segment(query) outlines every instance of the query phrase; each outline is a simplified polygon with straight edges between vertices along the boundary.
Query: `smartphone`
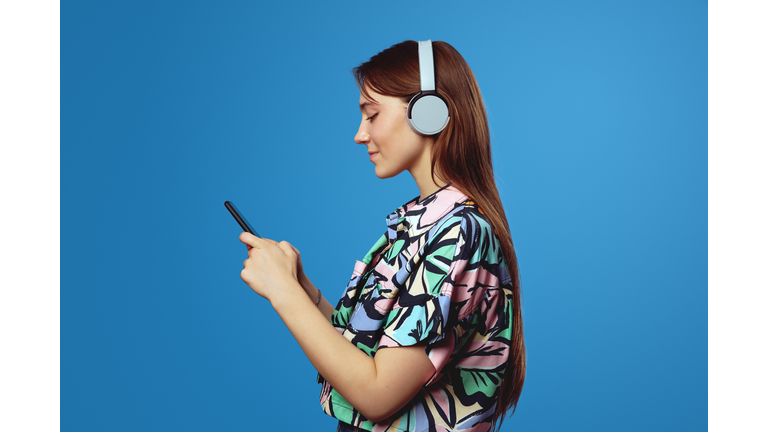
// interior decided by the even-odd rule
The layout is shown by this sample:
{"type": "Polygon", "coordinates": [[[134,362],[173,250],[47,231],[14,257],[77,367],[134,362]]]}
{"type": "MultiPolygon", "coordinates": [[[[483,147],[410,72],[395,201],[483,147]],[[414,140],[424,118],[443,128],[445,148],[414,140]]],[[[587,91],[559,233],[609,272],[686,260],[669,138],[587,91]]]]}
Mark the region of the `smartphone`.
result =
{"type": "Polygon", "coordinates": [[[260,238],[261,237],[252,227],[248,222],[240,213],[235,206],[231,201],[225,201],[225,206],[229,211],[238,223],[243,230],[252,234],[260,238]]]}

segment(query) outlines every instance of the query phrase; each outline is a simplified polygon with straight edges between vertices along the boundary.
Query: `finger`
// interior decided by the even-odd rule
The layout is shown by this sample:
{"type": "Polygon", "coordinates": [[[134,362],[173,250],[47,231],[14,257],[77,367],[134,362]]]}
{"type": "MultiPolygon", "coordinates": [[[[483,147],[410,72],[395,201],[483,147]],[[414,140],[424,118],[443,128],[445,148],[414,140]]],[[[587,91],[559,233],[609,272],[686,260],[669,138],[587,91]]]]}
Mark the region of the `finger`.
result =
{"type": "Polygon", "coordinates": [[[248,250],[247,254],[249,258],[252,258],[256,257],[259,252],[264,252],[264,248],[252,248],[248,250]]]}
{"type": "Polygon", "coordinates": [[[274,240],[266,238],[261,238],[262,241],[273,245],[278,246],[278,242],[274,240]]]}
{"type": "Polygon", "coordinates": [[[258,246],[260,239],[252,234],[251,234],[247,232],[242,232],[239,237],[239,240],[243,243],[249,246],[258,248],[258,246]]]}
{"type": "Polygon", "coordinates": [[[281,241],[278,245],[279,248],[287,255],[295,257],[297,256],[295,249],[291,244],[286,241],[281,241]]]}
{"type": "Polygon", "coordinates": [[[291,245],[290,245],[294,252],[297,256],[298,257],[300,257],[300,253],[298,249],[295,246],[291,245]]]}

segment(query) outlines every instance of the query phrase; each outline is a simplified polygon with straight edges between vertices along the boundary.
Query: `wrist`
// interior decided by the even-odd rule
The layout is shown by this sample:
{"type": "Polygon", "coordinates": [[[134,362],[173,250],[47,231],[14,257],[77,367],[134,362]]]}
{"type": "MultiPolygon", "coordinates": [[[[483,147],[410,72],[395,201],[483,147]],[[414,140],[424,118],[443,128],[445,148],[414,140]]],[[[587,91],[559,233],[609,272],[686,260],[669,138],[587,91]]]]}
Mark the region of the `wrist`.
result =
{"type": "Polygon", "coordinates": [[[298,281],[304,290],[307,296],[311,299],[315,306],[319,306],[321,298],[321,291],[317,288],[314,285],[302,271],[298,277],[298,281]]]}
{"type": "Polygon", "coordinates": [[[316,295],[316,288],[306,275],[302,272],[297,278],[299,283],[302,287],[307,295],[313,299],[316,295]]]}
{"type": "Polygon", "coordinates": [[[278,293],[270,298],[269,300],[275,310],[279,312],[284,308],[291,304],[294,304],[297,300],[307,296],[304,291],[300,283],[296,280],[292,280],[282,286],[278,293]]]}
{"type": "Polygon", "coordinates": [[[314,303],[316,307],[318,307],[322,297],[322,294],[320,290],[316,288],[316,294],[314,297],[314,303]]]}
{"type": "Polygon", "coordinates": [[[298,282],[299,282],[302,287],[306,287],[308,284],[309,280],[305,273],[303,271],[298,272],[297,277],[298,282]]]}

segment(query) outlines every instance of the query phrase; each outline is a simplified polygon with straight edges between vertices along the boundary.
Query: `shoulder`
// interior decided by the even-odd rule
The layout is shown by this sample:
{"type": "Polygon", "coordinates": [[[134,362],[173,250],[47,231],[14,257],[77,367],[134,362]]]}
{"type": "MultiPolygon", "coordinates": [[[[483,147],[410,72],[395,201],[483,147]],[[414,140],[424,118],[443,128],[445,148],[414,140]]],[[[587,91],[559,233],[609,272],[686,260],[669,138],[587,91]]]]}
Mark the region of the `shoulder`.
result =
{"type": "Polygon", "coordinates": [[[436,237],[442,239],[441,243],[452,239],[456,242],[455,258],[467,260],[471,262],[482,262],[486,265],[496,265],[501,264],[503,255],[500,240],[490,219],[474,201],[469,199],[464,202],[457,204],[452,212],[440,221],[442,224],[436,237]]]}
{"type": "Polygon", "coordinates": [[[450,234],[456,236],[460,235],[465,238],[465,241],[474,243],[487,242],[497,242],[494,227],[487,215],[481,210],[473,200],[469,199],[463,202],[457,202],[452,210],[448,212],[436,223],[434,228],[436,236],[444,236],[450,234]]]}
{"type": "Polygon", "coordinates": [[[468,236],[473,237],[476,241],[497,243],[498,239],[495,232],[495,228],[490,219],[475,202],[470,201],[464,206],[463,216],[464,230],[468,236]]]}

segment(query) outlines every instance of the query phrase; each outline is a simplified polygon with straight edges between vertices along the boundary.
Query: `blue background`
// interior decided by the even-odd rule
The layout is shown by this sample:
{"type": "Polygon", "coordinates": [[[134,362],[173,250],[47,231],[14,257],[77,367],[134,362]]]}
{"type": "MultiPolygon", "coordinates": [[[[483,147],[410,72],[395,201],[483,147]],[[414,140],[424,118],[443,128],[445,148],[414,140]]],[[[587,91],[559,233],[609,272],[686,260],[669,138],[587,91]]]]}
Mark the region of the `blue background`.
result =
{"type": "Polygon", "coordinates": [[[241,231],[222,204],[231,199],[263,236],[293,243],[301,252],[307,274],[329,299],[339,298],[355,263],[385,230],[385,215],[419,193],[409,174],[378,180],[364,148],[352,142],[360,120],[351,68],[401,40],[445,40],[461,52],[475,73],[487,105],[498,185],[509,219],[521,269],[529,372],[517,413],[505,422],[502,430],[672,431],[705,429],[707,424],[707,7],[706,1],[591,2],[334,2],[73,2],[61,4],[61,425],[63,431],[206,430],[335,430],[335,421],[321,412],[315,371],[269,304],[251,291],[238,277],[247,252],[237,238],[241,231]]]}

